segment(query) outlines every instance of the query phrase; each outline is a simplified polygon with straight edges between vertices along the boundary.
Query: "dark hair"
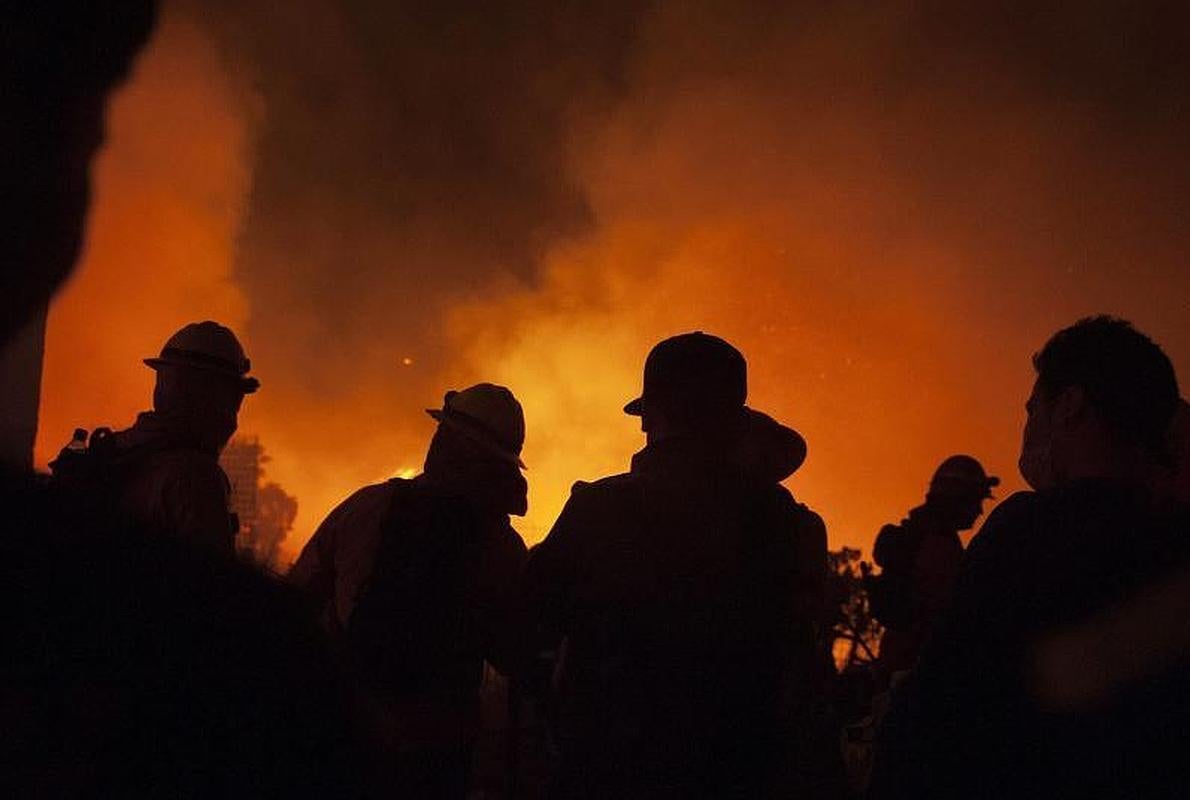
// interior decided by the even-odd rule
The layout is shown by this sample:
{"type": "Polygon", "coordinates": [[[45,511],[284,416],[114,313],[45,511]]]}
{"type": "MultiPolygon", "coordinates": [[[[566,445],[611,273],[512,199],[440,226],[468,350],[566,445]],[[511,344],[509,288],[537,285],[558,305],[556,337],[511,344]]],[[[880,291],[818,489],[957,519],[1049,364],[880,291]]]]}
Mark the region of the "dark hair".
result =
{"type": "Polygon", "coordinates": [[[1166,434],[1179,401],[1179,391],[1173,365],[1159,346],[1125,320],[1104,315],[1083,319],[1055,334],[1033,358],[1040,388],[1049,397],[1070,386],[1080,387],[1106,424],[1121,441],[1143,446],[1155,454],[1163,454],[1166,434]]]}

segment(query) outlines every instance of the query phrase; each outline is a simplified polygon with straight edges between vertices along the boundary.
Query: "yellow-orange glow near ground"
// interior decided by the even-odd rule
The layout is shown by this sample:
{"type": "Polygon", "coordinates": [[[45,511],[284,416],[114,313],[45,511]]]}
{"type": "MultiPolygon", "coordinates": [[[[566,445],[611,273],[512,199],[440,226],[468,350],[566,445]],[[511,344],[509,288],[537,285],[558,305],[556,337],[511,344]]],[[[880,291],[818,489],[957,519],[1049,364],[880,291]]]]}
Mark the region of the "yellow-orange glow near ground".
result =
{"type": "Polygon", "coordinates": [[[247,317],[247,302],[231,278],[236,235],[249,185],[244,99],[224,73],[213,46],[194,24],[167,13],[138,64],[134,79],[119,92],[108,113],[108,141],[93,170],[94,194],[82,259],[74,276],[53,302],[48,327],[36,462],[44,467],[69,437],[71,428],[128,425],[137,411],[146,410],[152,389],[152,374],[140,361],[158,352],[166,336],[189,321],[211,317],[239,327],[247,317]]]}
{"type": "MultiPolygon", "coordinates": [[[[643,440],[636,421],[619,410],[639,389],[641,365],[651,344],[678,331],[702,329],[731,339],[750,360],[751,404],[800,430],[809,442],[809,461],[788,485],[827,520],[832,544],[868,548],[876,531],[919,501],[935,464],[950,453],[969,452],[1005,480],[1000,496],[1021,488],[1014,461],[1031,376],[1029,357],[1052,331],[1088,313],[1111,312],[1130,318],[1165,346],[1184,378],[1190,373],[1189,277],[1174,266],[1185,254],[1140,247],[1144,234],[1115,223],[1126,207],[1064,208],[1087,197],[1128,197],[1129,174],[1105,164],[1079,109],[1048,109],[992,97],[986,109],[970,106],[964,93],[934,98],[906,94],[896,107],[835,102],[827,89],[806,88],[813,76],[848,69],[851,42],[820,43],[755,86],[708,79],[670,86],[682,49],[658,49],[635,66],[631,96],[603,119],[575,119],[572,171],[589,198],[595,223],[589,234],[551,247],[535,285],[498,285],[453,307],[440,332],[453,354],[446,365],[431,368],[409,342],[378,342],[367,363],[387,362],[389,372],[359,371],[349,409],[270,386],[270,363],[255,361],[263,391],[247,401],[241,429],[258,434],[271,457],[267,474],[300,501],[297,528],[287,546],[291,557],[330,508],[358,486],[415,470],[433,426],[423,414],[400,433],[401,450],[376,445],[397,378],[430,368],[434,392],[399,397],[412,412],[440,400],[443,391],[483,380],[505,383],[521,398],[527,415],[530,515],[517,525],[530,543],[545,535],[574,481],[621,471],[643,440]],[[336,439],[314,437],[323,419],[335,421],[336,439]],[[1072,130],[1088,142],[1086,156],[1070,145],[1072,130]]],[[[149,402],[150,373],[139,364],[174,328],[191,319],[214,318],[239,327],[253,312],[234,280],[235,243],[250,188],[254,102],[201,31],[168,9],[153,42],[112,109],[110,142],[99,163],[86,253],[76,278],[52,306],[37,458],[43,466],[77,425],[125,424],[149,402]]],[[[324,352],[300,357],[348,359],[329,338],[324,352]]],[[[283,342],[286,330],[254,333],[283,342]]]]}

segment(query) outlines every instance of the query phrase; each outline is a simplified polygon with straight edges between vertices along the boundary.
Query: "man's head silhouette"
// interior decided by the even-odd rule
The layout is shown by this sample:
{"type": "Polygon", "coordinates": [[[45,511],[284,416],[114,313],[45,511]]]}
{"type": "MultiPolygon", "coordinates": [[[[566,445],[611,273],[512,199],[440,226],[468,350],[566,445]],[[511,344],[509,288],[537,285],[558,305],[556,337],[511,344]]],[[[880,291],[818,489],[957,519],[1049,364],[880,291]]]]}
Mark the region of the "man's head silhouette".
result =
{"type": "Polygon", "coordinates": [[[521,459],[526,427],[522,407],[509,388],[488,383],[481,383],[462,390],[447,392],[441,408],[425,410],[439,423],[425,459],[425,476],[457,491],[479,509],[490,512],[523,516],[527,510],[527,483],[521,472],[526,467],[521,459]]]}
{"type": "Polygon", "coordinates": [[[1034,358],[1037,379],[1028,402],[1019,466],[1023,477],[1034,489],[1044,490],[1085,478],[1107,478],[1129,483],[1147,482],[1149,469],[1165,457],[1168,430],[1179,401],[1179,392],[1172,364],[1160,347],[1126,321],[1106,316],[1088,317],[1054,335],[1034,358]]]}
{"type": "Polygon", "coordinates": [[[214,449],[221,449],[236,431],[238,414],[244,395],[256,392],[260,382],[247,374],[252,366],[234,332],[212,320],[185,325],[166,342],[159,356],[145,359],[145,364],[157,372],[153,399],[155,412],[184,419],[214,449]]]}
{"type": "Polygon", "coordinates": [[[712,434],[742,422],[747,391],[747,366],[743,355],[734,347],[719,337],[696,331],[665,339],[652,349],[645,363],[642,395],[625,406],[624,413],[642,417],[642,428],[653,441],[679,435],[712,434]]]}
{"type": "Polygon", "coordinates": [[[1000,484],[999,477],[987,475],[979,461],[968,455],[959,454],[948,457],[939,466],[932,477],[927,495],[927,503],[946,514],[948,523],[953,525],[955,530],[969,530],[982,513],[984,500],[992,498],[992,489],[1000,484]]]}
{"type": "Polygon", "coordinates": [[[504,387],[488,383],[481,383],[460,391],[447,391],[441,409],[426,409],[427,413],[443,427],[465,439],[488,455],[512,463],[524,470],[525,466],[520,457],[525,437],[525,424],[523,410],[511,391],[504,387]]]}

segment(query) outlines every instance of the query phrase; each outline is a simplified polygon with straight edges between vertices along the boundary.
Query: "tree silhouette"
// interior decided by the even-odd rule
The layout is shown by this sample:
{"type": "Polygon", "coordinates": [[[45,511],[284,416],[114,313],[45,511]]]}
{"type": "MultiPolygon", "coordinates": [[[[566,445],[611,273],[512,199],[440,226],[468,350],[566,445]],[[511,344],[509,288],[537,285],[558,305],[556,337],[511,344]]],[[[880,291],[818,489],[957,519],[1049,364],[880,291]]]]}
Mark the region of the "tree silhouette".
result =
{"type": "Polygon", "coordinates": [[[276,568],[281,544],[287,536],[296,517],[298,507],[296,498],[286,493],[278,484],[270,482],[260,487],[257,497],[257,513],[255,522],[245,539],[245,543],[251,551],[252,557],[259,563],[270,568],[276,568]]]}
{"type": "Polygon", "coordinates": [[[836,551],[828,551],[828,557],[831,571],[828,586],[831,611],[832,653],[840,673],[871,665],[878,655],[878,644],[882,629],[871,613],[865,585],[861,550],[844,547],[836,551]]]}
{"type": "Polygon", "coordinates": [[[236,545],[241,555],[274,572],[279,566],[280,546],[292,528],[297,512],[297,499],[287,493],[275,482],[264,483],[263,465],[271,460],[256,437],[237,436],[229,442],[221,455],[220,462],[231,484],[230,505],[241,523],[236,545]]]}

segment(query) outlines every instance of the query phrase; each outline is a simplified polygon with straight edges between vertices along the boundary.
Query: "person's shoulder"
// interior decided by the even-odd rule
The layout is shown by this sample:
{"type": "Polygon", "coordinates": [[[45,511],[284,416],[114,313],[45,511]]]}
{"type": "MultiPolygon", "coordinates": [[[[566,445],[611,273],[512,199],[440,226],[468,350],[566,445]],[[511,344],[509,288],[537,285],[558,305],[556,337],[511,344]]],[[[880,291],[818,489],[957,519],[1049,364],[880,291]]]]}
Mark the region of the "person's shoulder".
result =
{"type": "Polygon", "coordinates": [[[796,499],[790,490],[780,483],[769,483],[764,486],[763,491],[766,497],[781,507],[789,510],[806,519],[816,519],[821,522],[821,516],[805,503],[796,499]]]}
{"type": "Polygon", "coordinates": [[[613,491],[621,490],[638,482],[636,475],[630,471],[607,476],[591,481],[576,481],[572,486],[572,492],[590,492],[613,491]]]}
{"type": "Polygon", "coordinates": [[[639,505],[639,494],[635,488],[636,480],[630,472],[606,477],[592,481],[578,481],[574,483],[555,528],[570,528],[577,524],[581,527],[592,524],[600,524],[609,518],[617,515],[617,510],[639,505]]]}
{"type": "Polygon", "coordinates": [[[806,504],[796,499],[786,487],[780,484],[769,484],[763,488],[764,497],[773,509],[779,514],[796,522],[799,529],[808,533],[820,533],[824,538],[826,534],[826,526],[822,516],[806,504]]]}
{"type": "Polygon", "coordinates": [[[825,522],[819,514],[807,505],[797,500],[785,487],[778,485],[772,496],[777,505],[779,520],[777,529],[791,532],[800,552],[805,556],[817,561],[821,556],[821,563],[825,564],[825,554],[828,548],[828,534],[825,522]]]}
{"type": "Polygon", "coordinates": [[[634,491],[638,481],[632,473],[622,473],[590,481],[576,481],[571,488],[570,501],[574,503],[596,502],[606,499],[620,496],[628,492],[634,491]]]}
{"type": "Polygon", "coordinates": [[[810,536],[825,543],[827,539],[827,528],[824,520],[821,515],[806,505],[795,501],[794,506],[794,516],[803,535],[810,536]]]}
{"type": "Polygon", "coordinates": [[[1033,517],[1047,506],[1049,498],[1042,494],[1030,491],[1021,491],[1013,494],[1001,502],[992,510],[984,524],[983,528],[1012,524],[1033,517]]]}
{"type": "MultiPolygon", "coordinates": [[[[403,487],[398,483],[399,479],[392,480],[363,486],[352,493],[336,506],[332,514],[347,514],[370,511],[378,507],[387,507],[396,493],[403,487]]],[[[408,483],[407,480],[400,483],[408,483]]]]}
{"type": "Polygon", "coordinates": [[[990,513],[977,534],[973,538],[968,549],[969,555],[974,555],[993,547],[1007,543],[1014,543],[1029,536],[1038,517],[1045,513],[1050,500],[1045,496],[1031,491],[1022,491],[1014,494],[1004,500],[990,513]]]}
{"type": "Polygon", "coordinates": [[[398,487],[393,486],[394,480],[365,486],[355,491],[339,503],[323,518],[307,546],[331,547],[344,536],[355,538],[363,533],[378,530],[393,501],[393,496],[398,487]]]}

